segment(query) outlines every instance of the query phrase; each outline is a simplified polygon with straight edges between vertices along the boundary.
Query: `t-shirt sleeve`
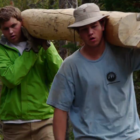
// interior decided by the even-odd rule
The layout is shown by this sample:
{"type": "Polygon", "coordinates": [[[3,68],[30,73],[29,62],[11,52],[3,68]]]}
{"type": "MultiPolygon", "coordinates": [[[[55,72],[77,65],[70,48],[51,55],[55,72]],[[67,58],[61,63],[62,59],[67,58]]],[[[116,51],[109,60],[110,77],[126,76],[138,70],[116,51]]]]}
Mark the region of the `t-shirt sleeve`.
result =
{"type": "Polygon", "coordinates": [[[140,49],[134,49],[130,51],[129,55],[131,66],[132,71],[135,71],[140,70],[140,49]]]}
{"type": "Polygon", "coordinates": [[[74,85],[72,81],[71,81],[64,75],[59,72],[58,72],[55,77],[51,88],[47,102],[47,104],[51,105],[52,106],[61,110],[66,111],[68,112],[71,106],[74,99],[74,85]]]}

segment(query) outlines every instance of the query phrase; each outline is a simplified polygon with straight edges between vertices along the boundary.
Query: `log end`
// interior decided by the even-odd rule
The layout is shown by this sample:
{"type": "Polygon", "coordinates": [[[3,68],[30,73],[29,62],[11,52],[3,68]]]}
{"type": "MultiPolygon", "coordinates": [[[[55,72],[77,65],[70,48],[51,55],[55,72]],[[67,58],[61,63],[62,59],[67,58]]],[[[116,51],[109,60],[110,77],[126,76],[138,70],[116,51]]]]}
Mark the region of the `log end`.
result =
{"type": "Polygon", "coordinates": [[[137,21],[137,14],[135,13],[130,13],[130,14],[124,17],[121,21],[119,27],[118,35],[120,40],[122,43],[123,44],[126,46],[131,47],[137,47],[139,46],[140,38],[140,21],[137,21]]]}

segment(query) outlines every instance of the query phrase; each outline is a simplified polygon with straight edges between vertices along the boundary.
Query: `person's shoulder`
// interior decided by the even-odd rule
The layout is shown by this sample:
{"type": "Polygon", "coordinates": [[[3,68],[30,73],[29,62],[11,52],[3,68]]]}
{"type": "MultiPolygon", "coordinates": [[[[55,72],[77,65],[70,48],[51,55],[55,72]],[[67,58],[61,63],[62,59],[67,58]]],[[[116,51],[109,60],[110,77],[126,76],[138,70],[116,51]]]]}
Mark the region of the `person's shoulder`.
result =
{"type": "Polygon", "coordinates": [[[6,49],[5,45],[0,42],[0,50],[5,50],[6,49]]]}
{"type": "Polygon", "coordinates": [[[109,43],[107,43],[107,44],[112,52],[113,53],[116,55],[123,56],[127,55],[133,51],[133,48],[129,47],[116,46],[109,43]]]}
{"type": "Polygon", "coordinates": [[[79,56],[79,50],[76,51],[65,59],[64,62],[65,63],[71,64],[76,62],[78,60],[79,56]]]}
{"type": "Polygon", "coordinates": [[[7,49],[6,45],[7,46],[10,46],[6,44],[8,44],[8,43],[7,39],[3,36],[5,35],[1,35],[0,42],[0,49],[3,50],[7,49]]]}
{"type": "Polygon", "coordinates": [[[78,63],[77,61],[80,61],[78,60],[79,58],[78,57],[79,53],[78,55],[79,51],[78,49],[77,51],[76,51],[72,54],[66,58],[65,59],[62,64],[60,70],[59,68],[59,72],[65,73],[63,72],[66,71],[68,71],[66,72],[70,71],[76,67],[78,63]]]}

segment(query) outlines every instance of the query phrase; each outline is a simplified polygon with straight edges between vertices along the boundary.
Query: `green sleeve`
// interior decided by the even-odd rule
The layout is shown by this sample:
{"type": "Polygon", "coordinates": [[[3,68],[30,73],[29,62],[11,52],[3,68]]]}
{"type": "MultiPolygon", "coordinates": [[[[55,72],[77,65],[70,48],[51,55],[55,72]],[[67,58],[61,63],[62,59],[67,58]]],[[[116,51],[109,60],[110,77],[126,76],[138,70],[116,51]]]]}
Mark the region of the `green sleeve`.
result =
{"type": "Polygon", "coordinates": [[[43,48],[43,56],[45,60],[45,64],[46,70],[47,79],[49,82],[50,83],[53,81],[54,77],[55,76],[63,61],[59,54],[58,53],[55,47],[51,41],[51,46],[45,51],[43,48]]]}
{"type": "Polygon", "coordinates": [[[23,54],[16,59],[15,60],[14,62],[10,59],[6,51],[1,47],[0,52],[0,76],[1,80],[5,86],[6,85],[9,88],[13,88],[21,83],[22,80],[27,74],[36,61],[38,57],[39,56],[32,51],[28,52],[23,52],[23,54]]]}

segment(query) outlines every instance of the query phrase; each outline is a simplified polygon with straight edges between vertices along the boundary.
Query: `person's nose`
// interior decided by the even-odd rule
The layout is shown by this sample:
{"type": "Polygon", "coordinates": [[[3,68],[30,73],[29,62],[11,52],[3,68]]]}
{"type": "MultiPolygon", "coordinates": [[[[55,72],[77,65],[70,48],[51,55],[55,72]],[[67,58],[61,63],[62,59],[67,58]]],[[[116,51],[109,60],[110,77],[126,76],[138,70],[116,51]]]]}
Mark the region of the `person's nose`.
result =
{"type": "Polygon", "coordinates": [[[92,35],[94,32],[92,28],[90,26],[88,30],[89,35],[92,35]]]}
{"type": "Polygon", "coordinates": [[[12,34],[13,33],[13,29],[11,28],[9,28],[9,33],[12,34]]]}

